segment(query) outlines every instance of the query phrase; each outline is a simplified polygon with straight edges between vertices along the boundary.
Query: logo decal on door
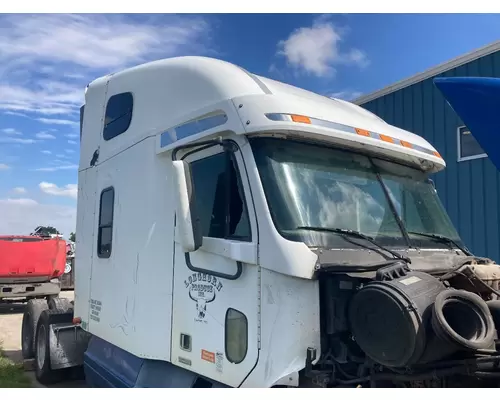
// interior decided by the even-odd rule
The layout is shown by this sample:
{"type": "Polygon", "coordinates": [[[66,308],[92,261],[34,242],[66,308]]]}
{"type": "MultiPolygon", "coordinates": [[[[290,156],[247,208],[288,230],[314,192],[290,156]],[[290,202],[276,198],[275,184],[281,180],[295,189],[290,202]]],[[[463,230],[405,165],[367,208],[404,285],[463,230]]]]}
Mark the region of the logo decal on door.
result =
{"type": "Polygon", "coordinates": [[[207,323],[205,319],[207,311],[207,305],[216,299],[216,295],[223,287],[222,282],[212,275],[197,272],[190,275],[184,282],[189,294],[190,299],[196,303],[196,321],[207,323]]]}

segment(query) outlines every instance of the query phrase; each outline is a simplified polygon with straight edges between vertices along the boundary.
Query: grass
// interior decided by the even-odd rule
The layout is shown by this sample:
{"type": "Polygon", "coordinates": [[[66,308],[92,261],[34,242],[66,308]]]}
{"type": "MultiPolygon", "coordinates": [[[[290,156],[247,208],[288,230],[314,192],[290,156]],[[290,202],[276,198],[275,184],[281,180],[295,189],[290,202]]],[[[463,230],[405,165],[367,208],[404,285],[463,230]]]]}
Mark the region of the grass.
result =
{"type": "Polygon", "coordinates": [[[32,388],[31,380],[24,371],[23,366],[15,363],[6,357],[4,355],[1,348],[1,343],[0,346],[0,388],[32,388]]]}

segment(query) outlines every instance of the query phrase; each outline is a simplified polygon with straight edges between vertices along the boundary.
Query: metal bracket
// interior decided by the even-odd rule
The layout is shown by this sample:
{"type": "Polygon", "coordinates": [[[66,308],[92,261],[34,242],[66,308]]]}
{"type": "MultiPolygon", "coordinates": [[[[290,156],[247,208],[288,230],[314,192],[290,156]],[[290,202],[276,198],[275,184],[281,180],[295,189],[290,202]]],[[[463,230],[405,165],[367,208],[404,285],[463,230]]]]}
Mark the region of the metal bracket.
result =
{"type": "Polygon", "coordinates": [[[305,374],[306,377],[311,378],[314,384],[322,387],[326,387],[330,380],[331,373],[317,370],[313,370],[313,362],[316,358],[317,352],[316,348],[308,347],[306,355],[305,374]]]}
{"type": "Polygon", "coordinates": [[[60,369],[83,365],[83,357],[88,345],[91,335],[82,329],[80,325],[76,325],[71,323],[62,323],[58,324],[51,324],[49,332],[50,360],[52,369],[60,369]]]}

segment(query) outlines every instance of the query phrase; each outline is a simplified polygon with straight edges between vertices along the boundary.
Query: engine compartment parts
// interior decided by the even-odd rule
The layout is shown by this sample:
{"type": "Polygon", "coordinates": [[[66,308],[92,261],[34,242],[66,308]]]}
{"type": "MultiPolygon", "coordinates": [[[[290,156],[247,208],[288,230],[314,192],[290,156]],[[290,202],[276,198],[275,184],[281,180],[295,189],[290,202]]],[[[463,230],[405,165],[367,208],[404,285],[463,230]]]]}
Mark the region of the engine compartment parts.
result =
{"type": "Polygon", "coordinates": [[[476,294],[446,287],[443,282],[427,273],[412,271],[397,279],[369,282],[354,295],[349,307],[349,319],[351,330],[356,341],[366,355],[379,364],[390,367],[405,367],[438,360],[460,350],[476,350],[493,346],[495,331],[492,316],[485,302],[476,294]]]}
{"type": "Polygon", "coordinates": [[[432,305],[436,297],[446,287],[440,281],[427,274],[412,271],[401,279],[370,282],[357,292],[351,301],[349,309],[349,321],[354,338],[363,351],[373,360],[383,365],[394,367],[399,367],[417,363],[425,350],[427,332],[426,325],[426,320],[429,316],[428,308],[432,305]]]}
{"type": "Polygon", "coordinates": [[[414,270],[401,259],[392,259],[378,264],[345,266],[340,264],[323,266],[318,271],[320,295],[321,349],[318,361],[313,365],[314,356],[320,349],[309,349],[305,374],[316,386],[329,387],[371,386],[376,387],[483,387],[497,384],[500,377],[500,342],[498,338],[500,323],[500,300],[496,300],[494,293],[500,271],[500,266],[485,258],[462,256],[445,267],[438,264],[426,270],[414,270]]]}
{"type": "Polygon", "coordinates": [[[448,289],[438,294],[432,308],[432,326],[433,330],[442,341],[455,346],[458,349],[463,349],[471,351],[490,348],[494,345],[495,333],[495,327],[492,315],[488,306],[477,294],[461,290],[448,289]]]}
{"type": "Polygon", "coordinates": [[[486,302],[491,314],[497,331],[500,331],[500,300],[491,300],[486,302]]]}

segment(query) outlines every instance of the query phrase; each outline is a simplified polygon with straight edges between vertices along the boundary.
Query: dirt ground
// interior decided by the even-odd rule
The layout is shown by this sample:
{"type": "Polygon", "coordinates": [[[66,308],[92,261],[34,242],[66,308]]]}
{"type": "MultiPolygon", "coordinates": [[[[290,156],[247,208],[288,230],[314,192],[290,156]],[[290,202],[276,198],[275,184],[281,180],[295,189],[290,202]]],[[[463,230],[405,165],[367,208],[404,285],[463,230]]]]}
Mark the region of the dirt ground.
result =
{"type": "MultiPolygon", "coordinates": [[[[4,355],[10,358],[12,361],[22,363],[23,360],[21,350],[21,330],[23,313],[26,305],[20,302],[19,304],[0,304],[0,344],[1,342],[4,355]]],[[[55,387],[75,388],[85,386],[84,382],[78,381],[71,381],[56,385],[55,387]]],[[[70,300],[74,300],[74,295],[73,291],[63,291],[60,296],[68,298],[70,300]]],[[[35,380],[34,372],[26,372],[33,380],[33,387],[44,387],[35,380]]]]}

